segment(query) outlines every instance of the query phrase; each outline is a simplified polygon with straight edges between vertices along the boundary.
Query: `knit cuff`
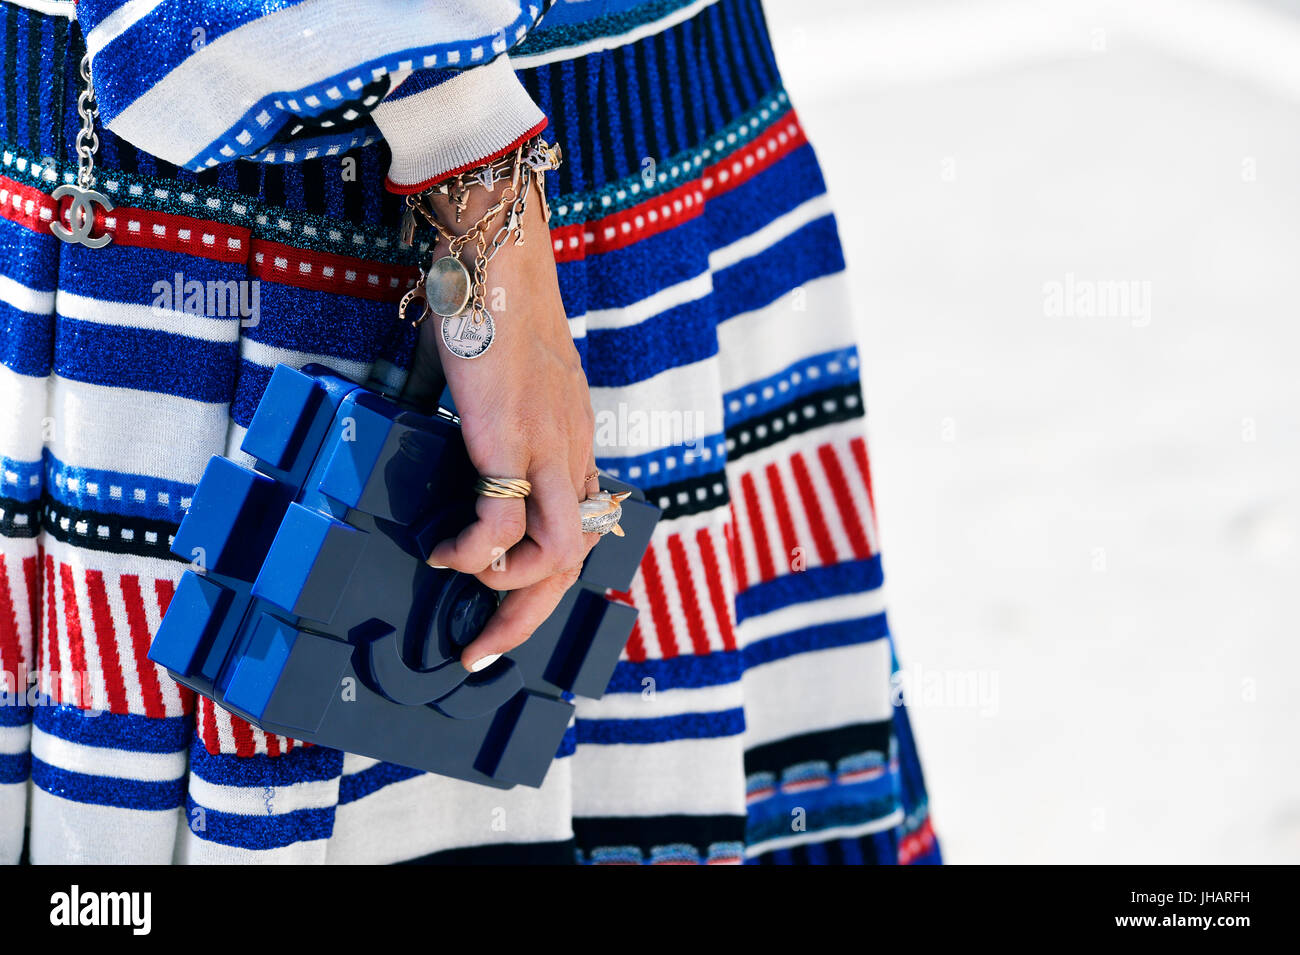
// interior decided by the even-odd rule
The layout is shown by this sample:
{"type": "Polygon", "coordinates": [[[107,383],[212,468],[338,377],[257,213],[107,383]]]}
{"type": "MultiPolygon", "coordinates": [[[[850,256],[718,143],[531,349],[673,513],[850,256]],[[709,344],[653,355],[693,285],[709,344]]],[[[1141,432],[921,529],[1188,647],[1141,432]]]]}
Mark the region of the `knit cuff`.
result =
{"type": "Polygon", "coordinates": [[[391,193],[408,194],[419,192],[447,176],[505,155],[546,126],[546,118],[524,89],[504,54],[490,63],[461,72],[443,83],[410,95],[386,100],[374,108],[372,116],[393,153],[386,186],[391,193]]]}

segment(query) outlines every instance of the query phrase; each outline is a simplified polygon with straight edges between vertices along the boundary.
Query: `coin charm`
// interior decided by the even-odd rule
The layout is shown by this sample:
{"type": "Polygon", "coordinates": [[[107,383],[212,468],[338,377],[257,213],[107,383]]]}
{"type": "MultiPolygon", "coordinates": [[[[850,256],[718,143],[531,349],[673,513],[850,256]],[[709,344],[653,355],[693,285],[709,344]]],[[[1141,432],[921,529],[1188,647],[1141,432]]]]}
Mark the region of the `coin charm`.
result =
{"type": "Polygon", "coordinates": [[[456,316],[464,310],[469,298],[471,284],[469,272],[458,257],[451,255],[445,255],[433,261],[425,280],[425,291],[429,309],[435,314],[445,317],[456,316]]]}
{"type": "Polygon", "coordinates": [[[472,310],[467,310],[458,315],[442,317],[441,329],[443,341],[449,351],[458,357],[466,359],[477,358],[487,351],[494,339],[494,323],[491,315],[485,308],[479,311],[482,321],[475,323],[472,310]]]}

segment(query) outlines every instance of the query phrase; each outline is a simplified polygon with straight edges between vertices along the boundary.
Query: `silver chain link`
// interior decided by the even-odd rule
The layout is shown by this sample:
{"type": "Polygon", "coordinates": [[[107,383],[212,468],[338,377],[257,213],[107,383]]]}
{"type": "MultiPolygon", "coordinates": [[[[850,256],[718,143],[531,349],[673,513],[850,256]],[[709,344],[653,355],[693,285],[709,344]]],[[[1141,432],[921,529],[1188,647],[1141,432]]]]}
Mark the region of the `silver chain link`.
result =
{"type": "Polygon", "coordinates": [[[78,159],[78,171],[77,184],[84,189],[93,189],[96,182],[94,171],[94,157],[99,145],[98,135],[95,130],[95,123],[98,113],[93,87],[90,56],[87,52],[80,62],[80,73],[84,86],[78,97],[77,107],[82,123],[75,142],[78,159]]]}

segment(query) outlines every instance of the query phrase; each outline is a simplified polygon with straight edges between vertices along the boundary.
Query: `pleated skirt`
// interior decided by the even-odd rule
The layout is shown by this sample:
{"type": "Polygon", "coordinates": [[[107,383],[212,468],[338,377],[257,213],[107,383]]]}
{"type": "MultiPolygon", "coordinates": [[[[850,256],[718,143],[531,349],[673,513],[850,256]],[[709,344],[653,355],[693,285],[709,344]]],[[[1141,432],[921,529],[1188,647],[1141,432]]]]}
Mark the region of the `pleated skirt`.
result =
{"type": "Polygon", "coordinates": [[[632,5],[597,20],[552,14],[512,59],[567,157],[548,182],[552,242],[565,307],[591,384],[600,467],[643,488],[664,514],[626,600],[640,618],[603,699],[583,700],[542,788],[501,792],[265,733],[176,684],[145,655],[184,567],[168,546],[210,455],[240,456],[241,438],[275,365],[320,362],[361,381],[377,367],[408,365],[413,335],[395,322],[395,302],[414,279],[418,251],[398,247],[399,202],[382,188],[388,157],[383,141],[290,166],[237,161],[194,175],[100,132],[99,187],[115,204],[106,248],[63,244],[49,232],[53,189],[75,172],[77,27],[64,17],[0,3],[5,78],[0,109],[0,573],[0,860],[43,862],[179,862],[910,863],[939,861],[887,623],[855,333],[835,218],[813,150],[781,83],[758,0],[672,1],[632,5]],[[257,281],[256,323],[158,308],[163,284],[257,281]]]}

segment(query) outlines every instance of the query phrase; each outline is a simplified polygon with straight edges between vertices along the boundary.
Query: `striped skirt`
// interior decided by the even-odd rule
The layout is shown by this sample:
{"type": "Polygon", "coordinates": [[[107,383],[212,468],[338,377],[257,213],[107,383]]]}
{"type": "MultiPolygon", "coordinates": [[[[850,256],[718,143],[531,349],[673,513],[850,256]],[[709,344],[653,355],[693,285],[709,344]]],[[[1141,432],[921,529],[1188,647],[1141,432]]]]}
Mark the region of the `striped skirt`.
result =
{"type": "Polygon", "coordinates": [[[907,863],[939,860],[887,625],[854,331],[835,220],[815,156],[781,83],[758,0],[656,0],[598,19],[550,16],[515,53],[514,64],[567,156],[547,182],[561,292],[592,389],[599,465],[643,488],[665,513],[627,599],[641,614],[604,698],[577,701],[577,716],[542,787],[501,792],[265,733],[177,685],[145,655],[184,566],[167,549],[209,456],[237,450],[274,365],[320,362],[361,380],[379,363],[409,364],[413,333],[396,325],[394,304],[415,278],[416,255],[394,242],[401,208],[382,186],[389,154],[382,141],[291,166],[237,161],[195,175],[158,160],[101,131],[99,187],[114,203],[104,249],[63,244],[50,233],[54,188],[74,173],[80,31],[43,5],[0,4],[5,76],[0,105],[0,627],[0,860],[44,862],[262,862],[907,863]],[[256,322],[184,308],[189,288],[234,282],[255,291],[256,322]]]}

